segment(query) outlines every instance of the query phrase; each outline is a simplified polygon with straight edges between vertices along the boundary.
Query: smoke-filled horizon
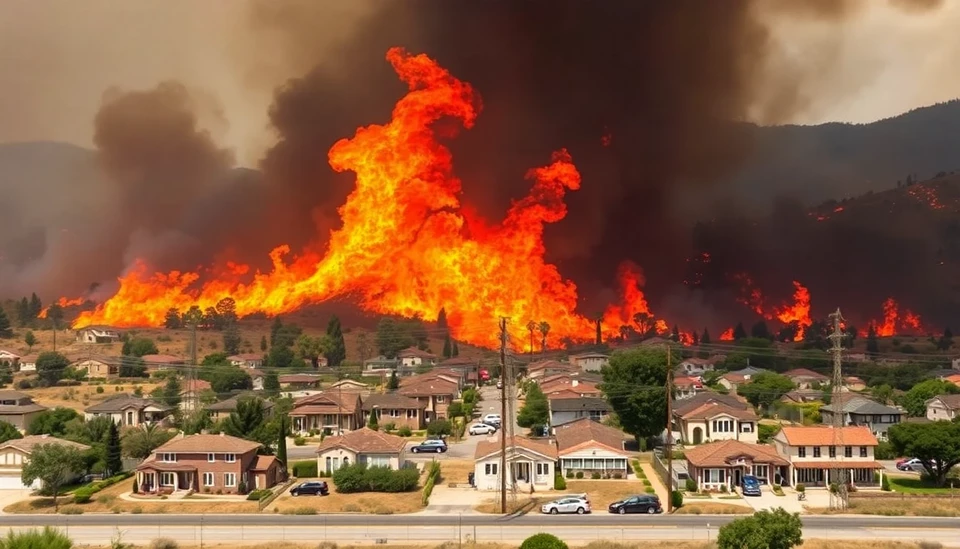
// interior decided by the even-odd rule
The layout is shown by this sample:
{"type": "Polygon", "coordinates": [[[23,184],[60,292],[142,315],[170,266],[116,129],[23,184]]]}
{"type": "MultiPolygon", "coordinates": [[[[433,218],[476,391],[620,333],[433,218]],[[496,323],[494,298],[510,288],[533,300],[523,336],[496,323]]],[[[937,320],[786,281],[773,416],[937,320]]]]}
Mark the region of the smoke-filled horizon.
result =
{"type": "MultiPolygon", "coordinates": [[[[276,89],[267,114],[275,142],[263,153],[258,172],[235,171],[236,156],[217,135],[232,123],[217,100],[218,90],[192,89],[189,82],[163,81],[154,87],[106,92],[92,126],[97,165],[82,167],[92,180],[102,173],[105,181],[56,191],[64,212],[82,203],[87,213],[51,217],[39,211],[52,189],[14,188],[23,207],[0,235],[0,294],[76,295],[97,282],[106,298],[113,280],[138,258],[159,270],[191,269],[230,259],[263,265],[272,246],[320,247],[339,222],[337,210],[353,187],[352,174],[335,174],[327,165],[327,152],[337,140],[352,135],[358,126],[383,122],[403,90],[382,56],[391,45],[427,53],[480,92],[484,109],[475,126],[450,143],[466,204],[493,222],[502,218],[511,201],[528,190],[523,173],[563,146],[571,151],[583,175],[584,186],[568,198],[568,218],[546,230],[547,257],[586,291],[585,309],[598,309],[613,297],[615,268],[626,259],[643,266],[653,302],[682,317],[726,317],[704,295],[684,293],[687,259],[696,251],[690,232],[695,221],[711,219],[720,199],[734,214],[751,203],[740,188],[724,187],[756,149],[755,134],[737,123],[751,119],[770,124],[787,123],[824,104],[824,79],[839,75],[859,82],[840,61],[844,28],[868,13],[865,1],[795,3],[739,0],[719,4],[690,1],[581,3],[577,2],[475,3],[361,2],[347,11],[337,2],[251,2],[245,43],[235,44],[237,78],[256,87],[276,89]],[[811,58],[787,55],[779,31],[784,20],[836,31],[811,58]],[[331,38],[316,29],[331,27],[330,20],[342,20],[348,29],[331,38]],[[280,63],[255,55],[260,43],[269,44],[280,63]]],[[[942,10],[941,2],[892,0],[888,3],[907,18],[942,10]]],[[[793,195],[796,182],[772,181],[750,191],[769,200],[783,194],[793,195]]],[[[777,291],[790,294],[789,275],[777,291]]]]}

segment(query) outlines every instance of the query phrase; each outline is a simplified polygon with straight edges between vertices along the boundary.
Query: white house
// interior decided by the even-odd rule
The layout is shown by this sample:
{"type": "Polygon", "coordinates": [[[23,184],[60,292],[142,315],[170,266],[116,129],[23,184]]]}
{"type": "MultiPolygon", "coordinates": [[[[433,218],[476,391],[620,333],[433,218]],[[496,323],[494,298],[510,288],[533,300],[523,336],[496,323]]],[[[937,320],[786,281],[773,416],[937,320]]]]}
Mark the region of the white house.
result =
{"type": "Polygon", "coordinates": [[[838,428],[823,425],[811,426],[785,426],[772,438],[778,453],[791,463],[790,485],[803,484],[809,487],[824,487],[837,480],[839,469],[847,469],[847,479],[857,486],[878,486],[882,484],[883,465],[875,460],[874,451],[878,444],[877,439],[867,426],[850,426],[838,428]]]}
{"type": "Polygon", "coordinates": [[[435,365],[437,362],[437,356],[425,351],[413,347],[412,347],[397,352],[397,357],[402,367],[413,368],[423,365],[435,365]]]}
{"type": "Polygon", "coordinates": [[[230,365],[251,369],[263,367],[263,354],[247,353],[249,354],[240,354],[227,357],[227,360],[232,364],[230,365]]]}
{"type": "Polygon", "coordinates": [[[0,350],[0,365],[5,363],[10,366],[15,367],[17,366],[21,357],[13,352],[1,349],[0,350]]]}
{"type": "Polygon", "coordinates": [[[609,363],[609,355],[601,353],[581,353],[583,354],[574,355],[569,357],[569,361],[577,366],[583,371],[598,371],[609,363]]]}
{"type": "Polygon", "coordinates": [[[926,401],[926,417],[932,421],[945,420],[952,420],[960,414],[960,394],[949,394],[947,395],[939,395],[926,401]]]}
{"type": "Polygon", "coordinates": [[[318,471],[324,471],[330,473],[344,466],[359,463],[364,463],[371,467],[388,467],[392,469],[398,469],[404,466],[406,439],[398,436],[364,427],[364,428],[346,433],[340,436],[327,436],[320,444],[317,450],[317,459],[318,471]]]}
{"type": "Polygon", "coordinates": [[[624,440],[631,438],[621,431],[587,418],[583,418],[557,427],[555,431],[560,470],[564,474],[571,472],[583,472],[587,477],[596,471],[605,476],[618,476],[626,479],[630,470],[629,464],[630,454],[624,450],[624,440]]]}
{"type": "Polygon", "coordinates": [[[703,392],[682,400],[677,401],[673,410],[673,430],[679,433],[682,442],[690,444],[700,444],[705,442],[721,440],[738,440],[748,443],[757,443],[757,424],[759,418],[749,405],[732,396],[703,392]]]}
{"type": "Polygon", "coordinates": [[[548,398],[548,404],[550,423],[554,427],[575,421],[582,418],[587,418],[596,421],[600,421],[607,417],[612,410],[610,406],[604,399],[595,397],[582,397],[580,398],[548,398]]]}
{"type": "MultiPolygon", "coordinates": [[[[556,461],[558,456],[557,449],[552,443],[537,441],[518,436],[507,440],[507,460],[508,474],[506,482],[508,491],[515,487],[520,493],[528,493],[532,490],[545,491],[553,488],[556,461]]],[[[482,440],[478,443],[475,455],[475,467],[474,476],[476,488],[480,490],[499,490],[501,480],[501,439],[482,440]]]]}
{"type": "MultiPolygon", "coordinates": [[[[36,367],[36,362],[39,355],[31,354],[32,355],[21,356],[18,366],[20,372],[35,372],[37,368],[36,367]]],[[[0,362],[2,362],[1,358],[0,362]]]]}
{"type": "MultiPolygon", "coordinates": [[[[29,461],[30,456],[37,447],[48,444],[55,444],[68,446],[83,451],[88,450],[90,446],[57,438],[49,435],[31,435],[18,439],[12,439],[0,445],[0,489],[17,490],[36,490],[42,488],[42,482],[38,479],[29,485],[24,485],[21,479],[23,465],[29,461]]],[[[76,472],[71,478],[78,476],[82,472],[76,472]]]]}
{"type": "Polygon", "coordinates": [[[684,360],[678,364],[677,370],[685,376],[700,376],[709,371],[713,371],[715,368],[715,360],[702,358],[693,357],[684,360]]]}
{"type": "Polygon", "coordinates": [[[121,336],[119,331],[111,327],[105,326],[87,326],[76,331],[76,341],[79,343],[112,343],[120,341],[121,336]]]}

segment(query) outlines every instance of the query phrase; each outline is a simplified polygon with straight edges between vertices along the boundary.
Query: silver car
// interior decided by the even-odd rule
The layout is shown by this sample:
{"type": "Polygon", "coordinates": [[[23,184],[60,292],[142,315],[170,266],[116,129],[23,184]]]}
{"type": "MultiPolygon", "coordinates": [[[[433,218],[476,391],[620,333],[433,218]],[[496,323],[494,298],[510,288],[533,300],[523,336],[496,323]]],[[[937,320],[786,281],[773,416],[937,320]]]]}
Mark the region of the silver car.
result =
{"type": "Polygon", "coordinates": [[[583,514],[591,512],[589,501],[584,497],[565,497],[542,505],[541,512],[545,514],[551,514],[570,513],[583,514]]]}

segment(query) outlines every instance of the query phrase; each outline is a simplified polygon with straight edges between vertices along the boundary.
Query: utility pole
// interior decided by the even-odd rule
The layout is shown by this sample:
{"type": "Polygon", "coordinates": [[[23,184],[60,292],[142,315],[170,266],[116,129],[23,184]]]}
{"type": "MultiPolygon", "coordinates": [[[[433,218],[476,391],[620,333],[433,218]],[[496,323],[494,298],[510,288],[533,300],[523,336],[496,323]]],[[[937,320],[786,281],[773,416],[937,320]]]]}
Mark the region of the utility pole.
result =
{"type": "MultiPolygon", "coordinates": [[[[831,401],[834,410],[832,423],[834,434],[834,446],[837,452],[843,452],[846,458],[843,439],[844,419],[842,396],[843,379],[842,374],[842,341],[845,336],[840,327],[844,321],[839,308],[835,312],[829,315],[833,322],[833,331],[828,337],[833,344],[829,351],[833,356],[833,370],[832,374],[831,401]]],[[[831,509],[845,510],[848,506],[847,469],[842,467],[837,469],[836,490],[830,490],[831,509]]]]}
{"type": "Polygon", "coordinates": [[[667,464],[666,486],[667,490],[667,513],[672,512],[673,475],[672,458],[672,448],[673,444],[672,437],[672,393],[673,389],[672,354],[672,349],[669,343],[666,346],[666,364],[667,368],[666,377],[666,423],[667,431],[665,444],[666,450],[665,452],[667,464]]]}
{"type": "Polygon", "coordinates": [[[507,321],[506,317],[500,317],[500,358],[501,396],[501,458],[500,469],[501,513],[507,515],[507,441],[506,443],[507,423],[511,419],[507,417],[507,397],[506,352],[507,333],[506,329],[507,321]]]}

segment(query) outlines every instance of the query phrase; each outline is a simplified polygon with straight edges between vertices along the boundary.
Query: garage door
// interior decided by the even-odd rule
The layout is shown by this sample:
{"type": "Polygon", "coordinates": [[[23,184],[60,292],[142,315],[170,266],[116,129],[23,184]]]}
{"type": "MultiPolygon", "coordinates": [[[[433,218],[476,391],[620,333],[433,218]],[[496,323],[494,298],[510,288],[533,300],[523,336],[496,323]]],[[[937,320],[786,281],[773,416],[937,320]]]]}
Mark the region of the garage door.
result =
{"type": "MultiPolygon", "coordinates": [[[[31,487],[24,486],[20,476],[8,475],[0,475],[0,489],[9,490],[19,490],[28,489],[31,487]]],[[[35,484],[39,484],[37,481],[35,484]]]]}

